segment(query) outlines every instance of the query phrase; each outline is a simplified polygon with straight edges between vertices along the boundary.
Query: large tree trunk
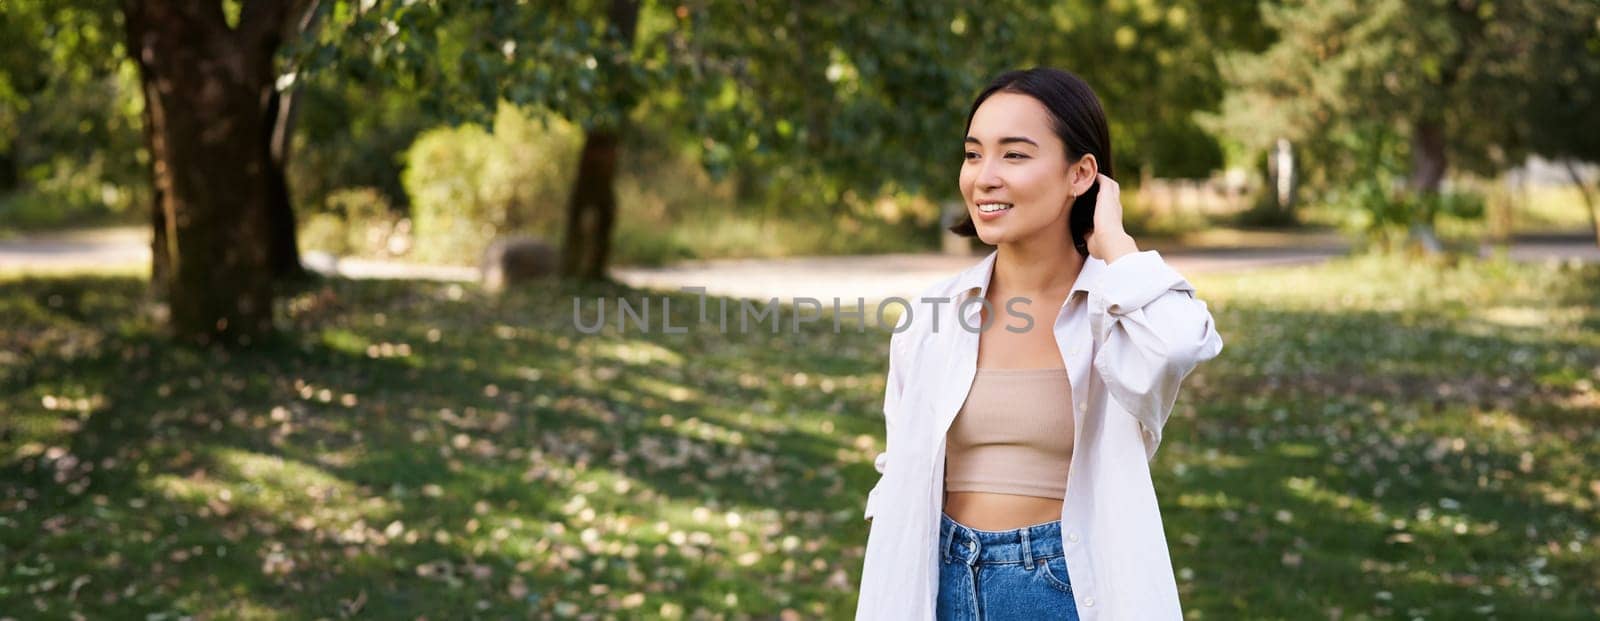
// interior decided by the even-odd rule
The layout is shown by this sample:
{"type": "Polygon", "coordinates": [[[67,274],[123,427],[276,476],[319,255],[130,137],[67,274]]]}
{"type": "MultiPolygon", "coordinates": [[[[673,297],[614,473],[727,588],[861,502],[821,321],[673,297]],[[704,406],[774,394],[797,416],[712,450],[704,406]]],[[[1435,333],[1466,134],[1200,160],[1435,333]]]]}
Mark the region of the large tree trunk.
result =
{"type": "MultiPolygon", "coordinates": [[[[563,277],[590,280],[608,279],[610,245],[617,214],[615,183],[618,150],[626,116],[624,111],[611,127],[595,127],[587,131],[574,188],[569,202],[560,273],[563,277]]],[[[622,50],[631,49],[635,35],[639,10],[638,0],[612,0],[608,16],[622,50]]]]}
{"type": "Polygon", "coordinates": [[[1429,254],[1437,254],[1443,250],[1434,230],[1434,220],[1440,188],[1447,166],[1446,146],[1442,123],[1437,120],[1422,120],[1417,123],[1411,136],[1412,168],[1410,186],[1418,199],[1422,209],[1414,215],[1411,230],[1413,241],[1419,244],[1423,251],[1429,254]]]}
{"type": "Polygon", "coordinates": [[[130,53],[138,60],[145,90],[153,181],[166,240],[164,288],[173,335],[181,340],[200,343],[249,344],[272,330],[272,293],[270,263],[270,169],[264,108],[274,83],[273,55],[282,38],[282,26],[289,0],[246,0],[237,29],[229,27],[219,2],[199,0],[124,0],[123,9],[130,53]]]}

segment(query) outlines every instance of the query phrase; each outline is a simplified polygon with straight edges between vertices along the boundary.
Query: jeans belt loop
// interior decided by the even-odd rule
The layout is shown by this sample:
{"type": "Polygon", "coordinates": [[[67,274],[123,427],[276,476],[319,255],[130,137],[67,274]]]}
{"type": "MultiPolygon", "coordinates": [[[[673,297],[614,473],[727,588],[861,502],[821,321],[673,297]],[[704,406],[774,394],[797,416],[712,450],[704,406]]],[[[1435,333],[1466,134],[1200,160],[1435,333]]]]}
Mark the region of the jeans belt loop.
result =
{"type": "Polygon", "coordinates": [[[950,555],[950,551],[953,544],[953,540],[957,530],[957,525],[951,523],[949,532],[946,536],[944,544],[941,548],[942,557],[944,561],[948,562],[950,555]]]}
{"type": "Polygon", "coordinates": [[[1031,570],[1034,564],[1033,557],[1031,553],[1030,528],[1026,527],[1021,530],[1021,543],[1024,567],[1027,570],[1031,570]]]}

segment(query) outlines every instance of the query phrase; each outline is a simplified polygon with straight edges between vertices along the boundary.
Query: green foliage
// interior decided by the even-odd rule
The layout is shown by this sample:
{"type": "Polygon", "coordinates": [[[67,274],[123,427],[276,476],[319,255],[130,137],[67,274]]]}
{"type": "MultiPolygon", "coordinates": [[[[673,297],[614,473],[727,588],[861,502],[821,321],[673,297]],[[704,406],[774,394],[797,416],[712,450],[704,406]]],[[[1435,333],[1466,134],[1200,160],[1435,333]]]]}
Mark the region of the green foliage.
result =
{"type": "Polygon", "coordinates": [[[335,191],[328,196],[325,210],[311,213],[304,218],[299,237],[299,244],[304,249],[325,251],[342,256],[349,255],[373,257],[386,257],[402,255],[410,250],[412,242],[410,233],[411,221],[393,209],[383,193],[374,188],[346,188],[335,191]]]}
{"type": "Polygon", "coordinates": [[[1249,4],[1218,11],[1188,2],[1160,8],[1148,2],[1083,3],[1054,9],[1020,1],[986,6],[960,1],[902,3],[890,8],[867,4],[783,6],[718,0],[680,5],[644,3],[634,46],[621,50],[609,35],[608,2],[585,2],[533,8],[501,3],[369,3],[334,0],[319,3],[309,36],[292,37],[282,54],[283,84],[295,87],[300,106],[290,173],[294,202],[305,215],[319,213],[328,194],[342,187],[379,187],[396,206],[408,207],[396,156],[426,127],[470,121],[489,126],[500,101],[544,109],[581,127],[613,124],[627,114],[660,137],[647,148],[683,152],[708,171],[714,183],[734,178],[741,211],[841,215],[883,193],[914,192],[936,199],[952,193],[959,129],[967,102],[986,79],[1002,70],[1041,63],[1063,65],[1090,78],[1108,103],[1125,172],[1149,165],[1163,174],[1201,175],[1221,158],[1214,140],[1195,129],[1189,113],[1216,103],[1211,49],[1249,47],[1260,37],[1249,4]],[[1096,20],[1075,19],[1088,12],[1102,16],[1096,20]]]}
{"type": "Polygon", "coordinates": [[[8,194],[0,194],[0,228],[13,227],[27,229],[38,229],[88,225],[139,220],[150,198],[147,184],[125,181],[128,171],[118,169],[118,164],[108,161],[108,152],[95,151],[80,157],[62,153],[47,161],[37,163],[23,173],[27,188],[8,194]]]}
{"type": "Polygon", "coordinates": [[[1224,94],[1215,57],[1224,52],[1260,50],[1267,42],[1269,33],[1261,23],[1257,2],[1157,2],[1153,0],[1077,0],[1051,3],[1043,15],[1019,19],[1020,55],[1030,63],[1059,65],[1082,75],[1096,90],[1104,102],[1111,126],[1114,152],[1120,175],[1130,181],[1147,172],[1157,176],[1203,178],[1225,163],[1217,139],[1198,126],[1195,114],[1216,109],[1224,94]]]}
{"type": "Polygon", "coordinates": [[[325,201],[341,188],[374,188],[383,194],[385,200],[398,208],[407,207],[408,200],[400,180],[405,151],[422,131],[440,122],[418,109],[414,102],[416,94],[397,87],[386,88],[330,73],[297,80],[295,96],[298,100],[294,142],[288,168],[293,204],[302,213],[313,213],[326,209],[325,201]]]}
{"type": "Polygon", "coordinates": [[[321,212],[310,214],[300,220],[297,240],[300,248],[304,250],[328,252],[337,256],[348,256],[357,253],[359,247],[351,243],[351,228],[344,219],[334,213],[321,212]]]}
{"type": "Polygon", "coordinates": [[[1373,177],[1353,182],[1328,195],[1328,204],[1344,215],[1343,227],[1351,232],[1362,234],[1372,247],[1391,251],[1399,249],[1406,241],[1411,226],[1418,222],[1432,222],[1442,217],[1454,222],[1480,220],[1484,216],[1485,199],[1479,192],[1469,189],[1457,189],[1424,195],[1408,191],[1404,187],[1392,182],[1388,186],[1373,177]]]}
{"type": "MultiPolygon", "coordinates": [[[[1330,200],[1373,211],[1374,222],[1386,222],[1393,209],[1382,205],[1364,206],[1344,199],[1357,194],[1375,197],[1411,172],[1412,135],[1422,123],[1436,123],[1445,129],[1445,157],[1451,166],[1491,175],[1519,160],[1531,148],[1549,152],[1578,153],[1598,132],[1583,132],[1592,122],[1593,85],[1600,79],[1600,4],[1584,1],[1505,0],[1495,1],[1328,0],[1264,5],[1263,19],[1278,39],[1259,53],[1225,54],[1223,75],[1230,88],[1221,113],[1208,119],[1207,126],[1253,150],[1265,150],[1279,137],[1291,139],[1306,161],[1308,189],[1330,200]]],[[[1422,219],[1438,209],[1425,198],[1387,201],[1422,219]]]]}
{"type": "Polygon", "coordinates": [[[502,5],[386,4],[367,10],[353,2],[332,2],[324,9],[330,25],[318,40],[296,49],[309,73],[347,65],[417,93],[422,106],[447,118],[484,118],[500,99],[545,108],[582,126],[608,125],[634,110],[647,110],[645,124],[674,131],[674,141],[701,151],[698,159],[716,179],[741,176],[740,197],[749,203],[823,206],[837,212],[848,193],[864,196],[902,189],[938,197],[950,195],[966,104],[987,79],[1005,69],[1041,64],[1060,65],[1085,75],[1105,98],[1126,172],[1150,166],[1164,174],[1203,176],[1222,159],[1216,141],[1198,129],[1190,114],[1215,104],[1219,96],[1213,50],[1255,48],[1264,38],[1251,4],[1215,9],[1191,1],[1161,8],[1150,2],[1081,3],[1053,8],[1022,1],[980,6],[957,0],[895,4],[781,5],[716,0],[682,5],[646,3],[641,9],[636,43],[623,51],[607,35],[606,3],[579,3],[526,12],[502,5]]]}
{"type": "Polygon", "coordinates": [[[617,183],[619,218],[614,257],[620,264],[659,265],[673,260],[859,253],[926,250],[936,241],[931,214],[904,214],[921,206],[913,194],[899,193],[871,201],[849,191],[824,203],[819,198],[826,180],[802,166],[778,166],[760,177],[755,169],[727,173],[720,178],[703,161],[711,155],[696,147],[674,145],[675,131],[651,122],[651,109],[643,108],[634,114],[635,123],[621,154],[617,183]],[[884,208],[883,202],[912,204],[884,208]]]}
{"type": "MultiPolygon", "coordinates": [[[[859,207],[864,201],[851,193],[835,199],[838,210],[817,210],[803,191],[816,176],[801,176],[802,167],[780,167],[779,179],[739,192],[744,175],[716,179],[703,162],[704,150],[675,142],[676,133],[653,117],[649,107],[637,109],[621,155],[616,183],[619,211],[614,257],[620,264],[657,265],[679,259],[824,254],[924,248],[935,238],[929,226],[912,228],[885,221],[859,207]]],[[[408,260],[471,263],[495,234],[524,231],[558,243],[580,139],[575,126],[550,116],[548,128],[539,126],[537,118],[518,115],[510,104],[504,106],[492,133],[474,124],[425,131],[408,153],[406,180],[415,245],[406,255],[408,260]]],[[[375,252],[341,218],[312,215],[305,244],[363,254],[375,252]]]]}
{"type": "Polygon", "coordinates": [[[1600,110],[1600,7],[1590,0],[1550,0],[1527,7],[1541,26],[1536,35],[1524,38],[1522,43],[1533,48],[1516,68],[1517,72],[1533,72],[1543,77],[1530,88],[1511,89],[1504,95],[1525,98],[1526,113],[1517,120],[1533,150],[1552,157],[1571,157],[1590,162],[1600,161],[1600,115],[1594,111],[1600,110]]]}
{"type": "Polygon", "coordinates": [[[619,49],[607,38],[603,4],[590,2],[529,6],[495,2],[435,3],[367,3],[350,0],[335,0],[317,5],[324,26],[315,36],[291,43],[285,52],[303,75],[314,76],[330,72],[353,75],[386,87],[396,87],[416,95],[416,102],[427,115],[454,124],[469,122],[491,124],[500,101],[549,110],[585,126],[615,121],[631,107],[630,94],[643,89],[637,84],[651,75],[636,65],[620,70],[633,53],[619,49]]]}
{"type": "Polygon", "coordinates": [[[7,0],[0,9],[0,85],[0,226],[39,227],[89,223],[130,217],[148,196],[147,170],[143,159],[138,84],[133,65],[122,61],[122,37],[112,4],[98,0],[7,0]]]}
{"type": "Polygon", "coordinates": [[[526,112],[510,103],[500,106],[491,131],[474,124],[425,131],[407,151],[403,182],[409,197],[416,236],[415,256],[420,260],[459,264],[475,264],[490,241],[497,235],[514,232],[532,233],[553,240],[565,213],[582,138],[578,129],[565,121],[537,112],[526,112]]]}

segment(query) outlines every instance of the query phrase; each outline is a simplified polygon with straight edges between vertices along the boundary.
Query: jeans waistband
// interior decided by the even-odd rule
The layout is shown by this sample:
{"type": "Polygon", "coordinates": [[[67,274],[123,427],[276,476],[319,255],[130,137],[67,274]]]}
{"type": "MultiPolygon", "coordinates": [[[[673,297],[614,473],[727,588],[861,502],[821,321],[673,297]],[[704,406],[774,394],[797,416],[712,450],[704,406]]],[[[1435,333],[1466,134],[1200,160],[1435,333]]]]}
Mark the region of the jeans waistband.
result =
{"type": "Polygon", "coordinates": [[[1021,563],[1027,566],[1033,566],[1037,557],[1057,556],[1063,553],[1061,537],[1061,521],[1057,520],[1006,531],[994,531],[975,529],[958,522],[941,511],[941,523],[939,537],[942,561],[955,557],[971,565],[986,564],[1021,563]]]}

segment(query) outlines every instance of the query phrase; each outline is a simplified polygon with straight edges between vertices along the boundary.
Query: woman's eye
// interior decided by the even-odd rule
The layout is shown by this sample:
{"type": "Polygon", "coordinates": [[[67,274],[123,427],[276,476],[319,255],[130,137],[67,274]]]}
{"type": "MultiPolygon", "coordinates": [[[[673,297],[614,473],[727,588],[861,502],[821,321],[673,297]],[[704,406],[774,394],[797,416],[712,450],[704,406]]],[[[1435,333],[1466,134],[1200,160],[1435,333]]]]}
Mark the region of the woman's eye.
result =
{"type": "Polygon", "coordinates": [[[1017,159],[1024,159],[1028,157],[1024,154],[1016,152],[1010,152],[1006,154],[1006,158],[1012,158],[1013,156],[1017,159]]]}
{"type": "Polygon", "coordinates": [[[968,151],[964,153],[964,158],[968,160],[972,160],[977,158],[978,154],[973,151],[968,151]]]}

